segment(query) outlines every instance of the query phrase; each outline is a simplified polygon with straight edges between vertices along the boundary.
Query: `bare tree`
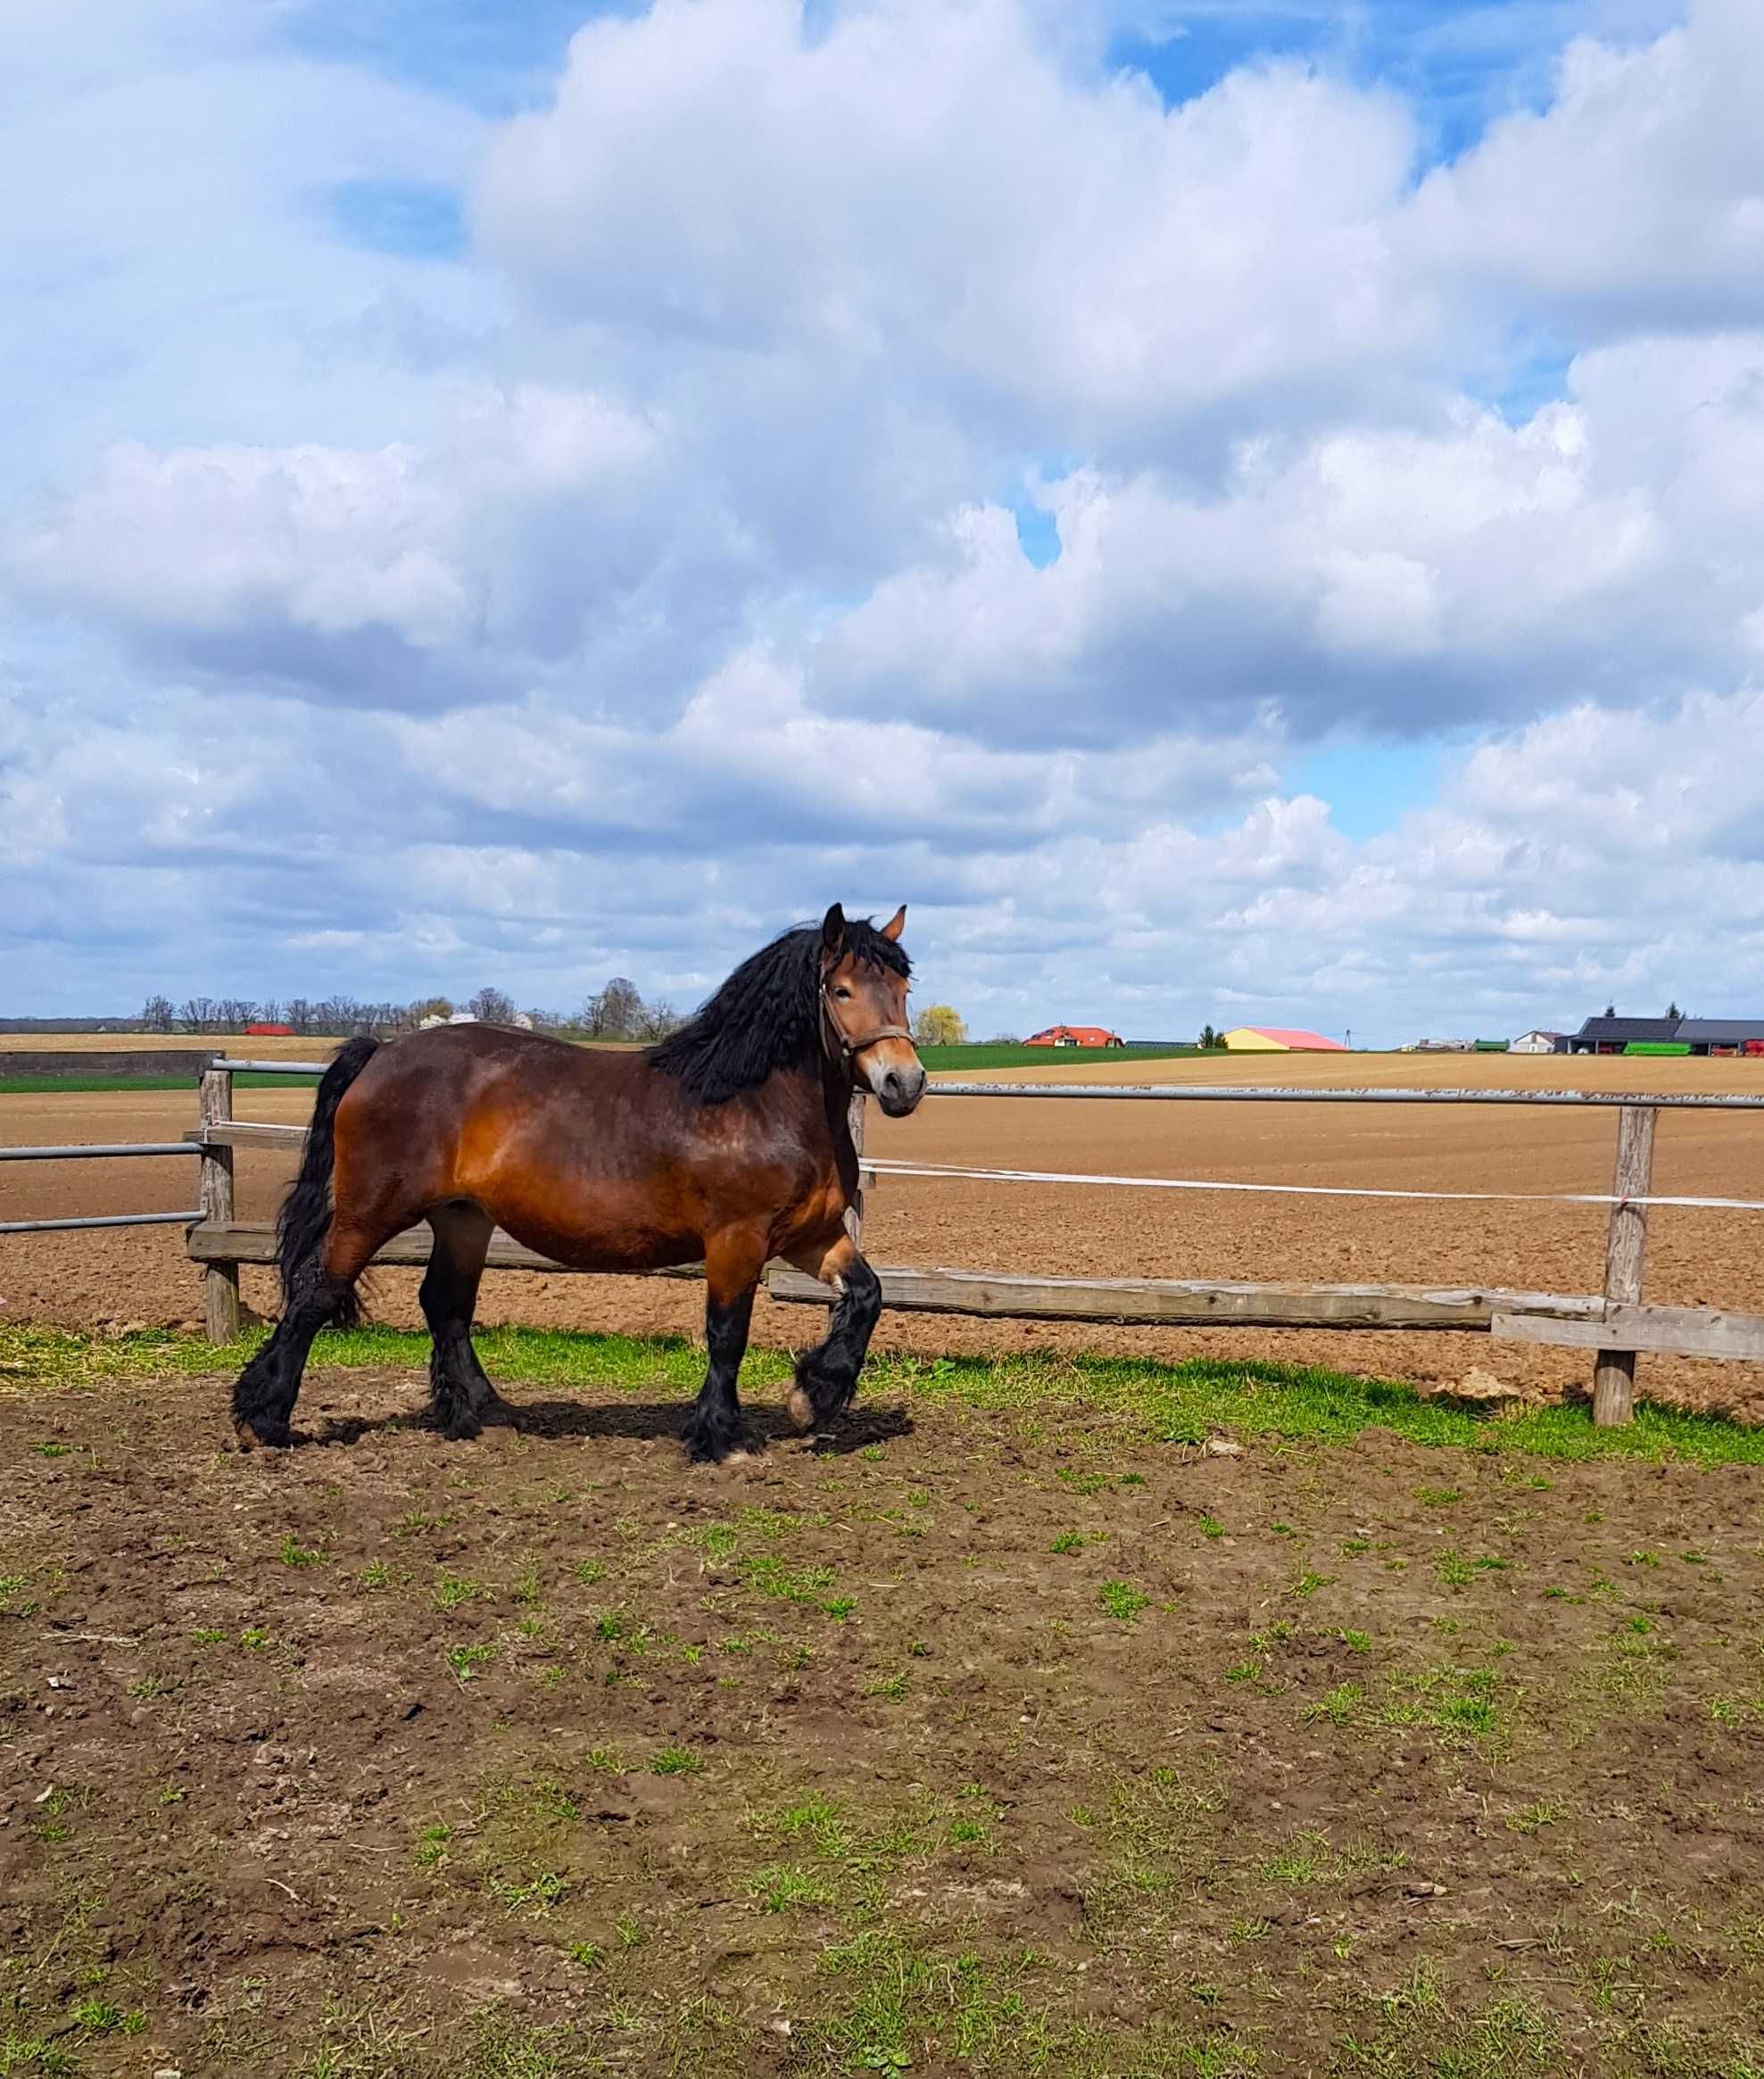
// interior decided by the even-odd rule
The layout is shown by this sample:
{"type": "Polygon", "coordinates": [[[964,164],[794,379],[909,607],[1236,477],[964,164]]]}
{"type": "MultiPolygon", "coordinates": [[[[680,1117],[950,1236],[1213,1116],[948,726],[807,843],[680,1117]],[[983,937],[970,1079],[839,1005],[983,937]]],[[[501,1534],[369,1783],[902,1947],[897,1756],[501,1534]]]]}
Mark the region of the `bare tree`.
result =
{"type": "Polygon", "coordinates": [[[179,1013],[179,1019],[192,1033],[204,1033],[217,1029],[219,1006],[214,998],[193,996],[185,1002],[179,1013]]]}
{"type": "Polygon", "coordinates": [[[663,997],[643,1004],[642,1020],[642,1037],[651,1042],[658,1041],[677,1029],[683,1021],[672,1003],[663,997]]]}
{"type": "Polygon", "coordinates": [[[313,1031],[315,1022],[315,1006],[302,996],[288,999],[286,1010],[286,1021],[296,1034],[304,1035],[313,1031]]]}
{"type": "Polygon", "coordinates": [[[154,994],[147,998],[139,1016],[139,1026],[145,1031],[162,1034],[171,1032],[175,1008],[170,1000],[162,994],[154,994]]]}
{"type": "Polygon", "coordinates": [[[469,998],[466,1006],[473,1017],[483,1023],[502,1025],[513,1024],[516,1007],[511,998],[501,990],[492,987],[482,988],[469,998]]]}
{"type": "Polygon", "coordinates": [[[634,984],[625,978],[615,977],[585,1006],[583,1023],[590,1037],[605,1040],[633,1040],[642,1036],[645,1015],[643,1001],[634,984]]]}

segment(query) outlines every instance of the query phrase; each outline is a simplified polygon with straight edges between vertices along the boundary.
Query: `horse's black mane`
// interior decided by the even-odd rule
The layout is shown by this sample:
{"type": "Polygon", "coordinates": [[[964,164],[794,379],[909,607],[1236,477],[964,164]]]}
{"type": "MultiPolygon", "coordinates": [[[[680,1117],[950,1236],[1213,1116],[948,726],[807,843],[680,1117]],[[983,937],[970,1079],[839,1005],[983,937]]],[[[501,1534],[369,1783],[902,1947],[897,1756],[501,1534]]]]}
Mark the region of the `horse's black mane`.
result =
{"type": "MultiPolygon", "coordinates": [[[[820,1051],[819,1006],[821,928],[810,925],[788,931],[741,965],[684,1025],[648,1051],[651,1064],[676,1077],[700,1102],[716,1105],[758,1086],[778,1069],[809,1065],[820,1051]]],[[[857,959],[906,975],[911,972],[907,956],[866,919],[846,919],[844,948],[857,959]]]]}

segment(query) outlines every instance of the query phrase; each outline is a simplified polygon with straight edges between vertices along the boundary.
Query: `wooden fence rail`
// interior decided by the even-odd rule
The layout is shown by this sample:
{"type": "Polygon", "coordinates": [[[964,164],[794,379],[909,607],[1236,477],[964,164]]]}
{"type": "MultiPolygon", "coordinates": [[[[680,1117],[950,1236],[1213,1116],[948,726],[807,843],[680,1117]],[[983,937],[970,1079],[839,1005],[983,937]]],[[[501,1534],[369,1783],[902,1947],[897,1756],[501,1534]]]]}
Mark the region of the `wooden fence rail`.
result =
{"type": "MultiPolygon", "coordinates": [[[[1717,1308],[1646,1305],[1642,1299],[1656,1126],[1662,1110],[1764,1111],[1764,1097],[1710,1094],[1339,1089],[1228,1086],[944,1084],[929,1086],[935,1097],[1101,1101],[1573,1105],[1617,1110],[1618,1128],[1602,1293],[1568,1296],[1478,1288],[1032,1277],[978,1271],[878,1266],[886,1305],[898,1310],[975,1317],[1125,1324],[1472,1331],[1519,1343],[1583,1348],[1594,1354],[1594,1419],[1603,1427],[1632,1420],[1637,1354],[1649,1351],[1764,1363],[1764,1316],[1717,1308]]],[[[236,1219],[235,1159],[239,1147],[298,1147],[303,1127],[233,1117],[233,1075],[238,1072],[311,1076],[327,1064],[217,1057],[200,1074],[198,1126],[183,1141],[0,1147],[0,1161],[66,1161],[195,1154],[200,1164],[199,1209],[0,1222],[0,1234],[160,1224],[186,1225],[190,1255],[204,1268],[204,1328],[212,1341],[232,1341],[241,1328],[239,1266],[275,1262],[274,1226],[236,1219]]],[[[777,1262],[767,1267],[767,1293],[783,1302],[825,1305],[825,1288],[777,1262]]],[[[846,1218],[854,1239],[861,1235],[865,1195],[879,1175],[863,1158],[865,1103],[854,1096],[849,1115],[860,1161],[858,1194],[846,1218]]],[[[499,1231],[486,1260],[493,1269],[568,1271],[499,1231]]],[[[375,1262],[418,1267],[428,1261],[429,1236],[420,1229],[393,1238],[375,1262]]],[[[695,1265],[658,1274],[696,1279],[695,1265]]],[[[1712,1201],[1752,1210],[1752,1201],[1712,1201]]]]}
{"type": "MultiPolygon", "coordinates": [[[[1764,1097],[1568,1091],[1331,1089],[1230,1086],[1039,1085],[932,1082],[928,1095],[978,1098],[1105,1101],[1527,1105],[1614,1109],[1619,1114],[1603,1293],[1558,1296],[1497,1288],[1039,1277],[968,1271],[878,1266],[885,1305],[897,1310],[977,1317],[1122,1324],[1478,1332],[1522,1343],[1585,1348],[1594,1353],[1594,1421],[1604,1427],[1632,1420],[1637,1352],[1646,1350],[1764,1362],[1764,1315],[1641,1305],[1648,1211],[1655,1127],[1660,1111],[1764,1111],[1764,1097]]],[[[303,1128],[232,1117],[232,1075],[236,1072],[313,1075],[327,1064],[221,1057],[202,1075],[199,1126],[189,1139],[202,1157],[203,1219],[189,1232],[190,1254],[205,1267],[207,1332],[216,1340],[231,1340],[239,1324],[238,1266],[275,1261],[273,1228],[234,1219],[234,1154],[238,1147],[299,1145],[303,1128]]],[[[825,1287],[777,1262],[766,1269],[766,1291],[781,1302],[826,1305],[825,1287]]],[[[486,1260],[491,1269],[568,1271],[498,1230],[486,1260]]],[[[375,1262],[418,1267],[428,1261],[429,1236],[419,1229],[393,1238],[375,1262]]],[[[861,1233],[865,1192],[878,1178],[866,1164],[847,1222],[855,1239],[861,1233]]],[[[852,1099],[850,1123],[862,1164],[865,1106],[861,1095],[852,1099]]],[[[702,1274],[693,1266],[659,1274],[691,1279],[702,1274]]]]}

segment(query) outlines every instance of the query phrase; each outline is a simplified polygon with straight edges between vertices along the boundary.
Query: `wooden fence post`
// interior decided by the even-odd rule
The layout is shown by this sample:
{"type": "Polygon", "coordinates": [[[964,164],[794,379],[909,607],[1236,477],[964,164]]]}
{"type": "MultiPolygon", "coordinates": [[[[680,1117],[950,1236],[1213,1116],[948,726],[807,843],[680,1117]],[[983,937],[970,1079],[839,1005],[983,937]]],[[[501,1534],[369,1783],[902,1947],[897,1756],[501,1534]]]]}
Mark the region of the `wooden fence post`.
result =
{"type": "MultiPolygon", "coordinates": [[[[239,1271],[236,1263],[211,1263],[207,1266],[204,1280],[205,1331],[209,1341],[221,1345],[237,1339],[241,1328],[239,1271]]],[[[203,1222],[230,1224],[235,1217],[234,1148],[204,1143],[201,1154],[200,1203],[203,1222]]],[[[232,1116],[232,1072],[211,1067],[203,1072],[200,1081],[199,1118],[203,1128],[231,1122],[232,1116]]]]}
{"type": "Polygon", "coordinates": [[[861,1248],[865,1195],[861,1180],[865,1140],[865,1097],[863,1090],[854,1090],[848,1104],[848,1125],[857,1160],[859,1180],[844,1217],[846,1230],[855,1246],[861,1248]]]}
{"type": "MultiPolygon", "coordinates": [[[[1657,1108],[1626,1105],[1620,1109],[1613,1188],[1615,1199],[1609,1220],[1603,1296],[1607,1304],[1635,1304],[1641,1299],[1648,1209],[1627,1201],[1650,1195],[1657,1108]]],[[[1597,1427],[1620,1426],[1633,1420],[1636,1354],[1633,1351],[1601,1351],[1594,1366],[1593,1420],[1597,1427]]]]}

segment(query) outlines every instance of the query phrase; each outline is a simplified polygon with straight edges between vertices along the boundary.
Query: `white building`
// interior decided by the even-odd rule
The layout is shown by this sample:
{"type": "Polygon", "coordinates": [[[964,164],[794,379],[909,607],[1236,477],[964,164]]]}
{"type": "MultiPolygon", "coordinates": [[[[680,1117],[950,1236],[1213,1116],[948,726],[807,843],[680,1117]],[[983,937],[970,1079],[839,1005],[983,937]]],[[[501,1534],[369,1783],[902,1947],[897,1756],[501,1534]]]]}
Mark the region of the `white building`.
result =
{"type": "Polygon", "coordinates": [[[1535,1029],[1520,1036],[1512,1041],[1509,1050],[1513,1053],[1534,1055],[1552,1054],[1558,1051],[1558,1042],[1565,1037],[1552,1031],[1535,1029]]]}

